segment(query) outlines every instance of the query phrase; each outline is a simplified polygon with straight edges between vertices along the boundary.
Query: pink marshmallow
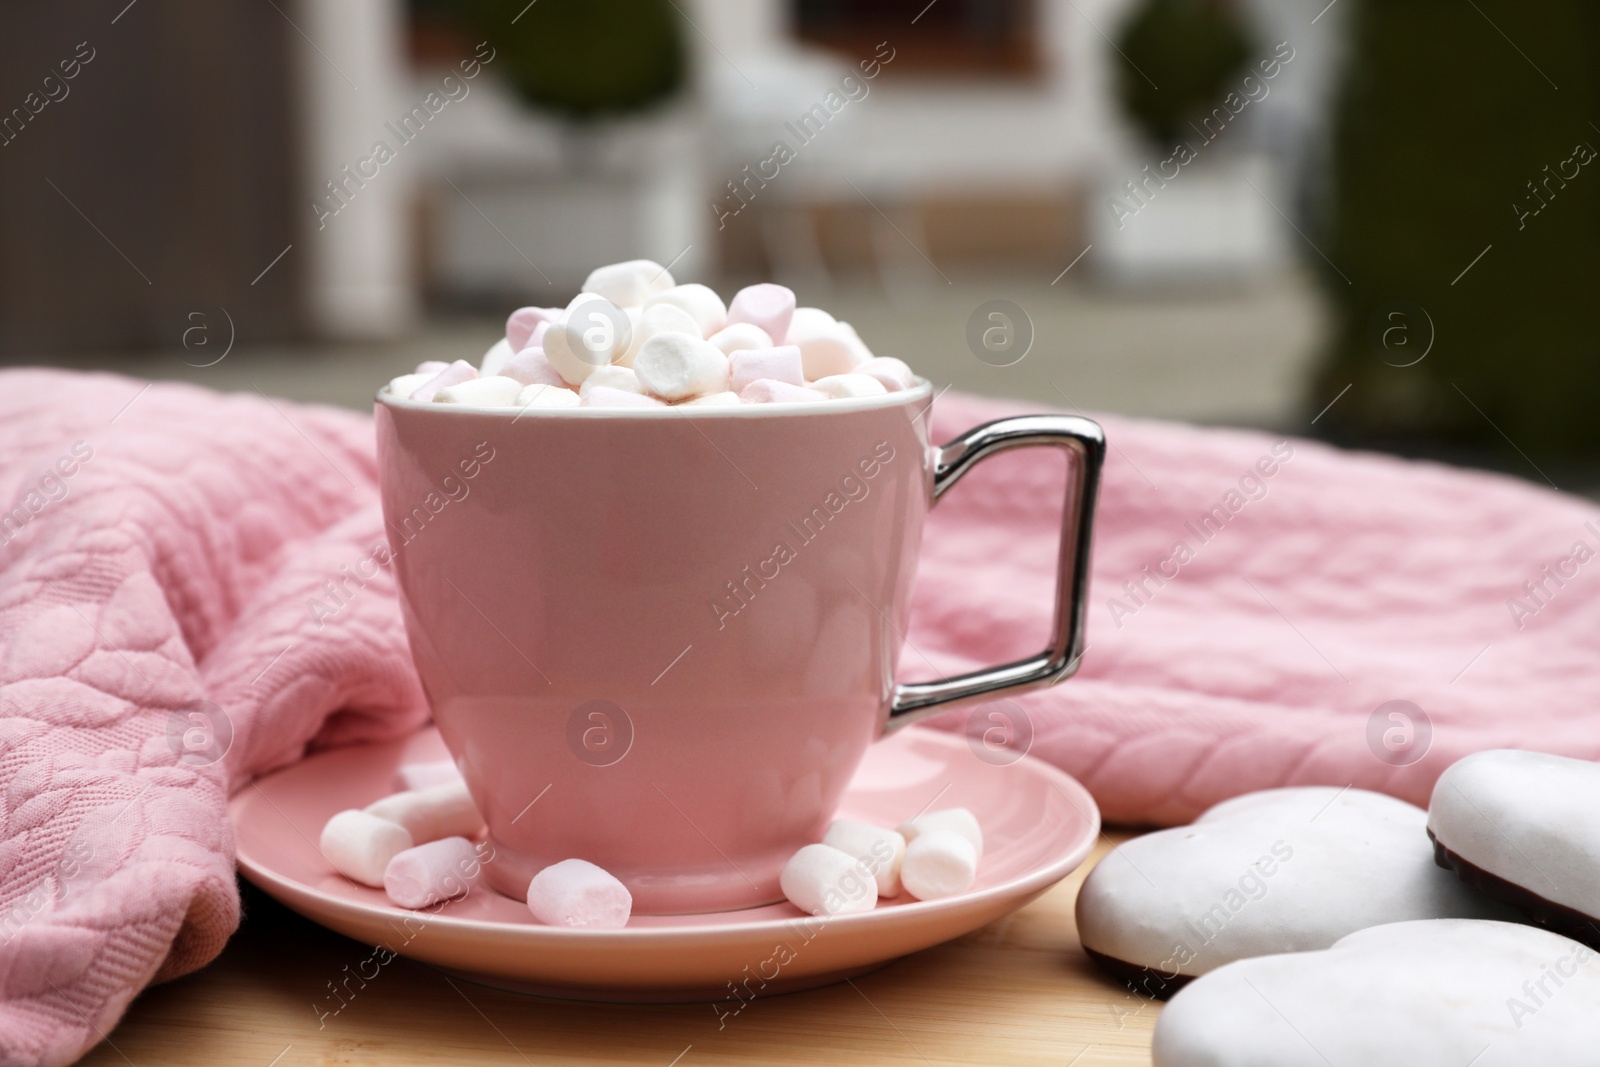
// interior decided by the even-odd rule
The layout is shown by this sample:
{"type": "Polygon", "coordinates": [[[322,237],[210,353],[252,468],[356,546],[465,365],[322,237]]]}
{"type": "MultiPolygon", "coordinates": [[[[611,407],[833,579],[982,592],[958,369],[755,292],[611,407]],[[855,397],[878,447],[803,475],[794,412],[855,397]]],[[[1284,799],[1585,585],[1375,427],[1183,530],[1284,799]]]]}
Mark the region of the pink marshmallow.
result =
{"type": "Polygon", "coordinates": [[[742,400],[753,403],[776,403],[826,401],[832,399],[826,394],[816,390],[773,379],[758,379],[744,388],[739,394],[742,400]]]}
{"type": "Polygon", "coordinates": [[[533,335],[538,325],[551,321],[560,314],[561,309],[530,307],[521,308],[513,312],[508,318],[506,326],[506,337],[513,350],[519,351],[534,343],[533,335]]]}
{"type": "Polygon", "coordinates": [[[740,392],[747,386],[760,379],[768,379],[800,386],[804,386],[801,352],[797,346],[781,346],[763,349],[738,350],[730,356],[731,376],[730,390],[740,392]]]}
{"type": "Polygon", "coordinates": [[[443,760],[402,764],[399,769],[398,776],[404,790],[418,790],[462,781],[462,775],[452,760],[443,760]]]}
{"type": "Polygon", "coordinates": [[[566,388],[566,383],[555,370],[540,347],[527,347],[520,351],[502,366],[500,373],[525,385],[542,384],[566,388]]]}
{"type": "Polygon", "coordinates": [[[891,392],[900,391],[911,388],[915,383],[915,374],[907,364],[895,357],[875,357],[864,362],[853,369],[853,373],[867,375],[877,379],[891,392]]]}
{"type": "Polygon", "coordinates": [[[665,406],[660,400],[643,394],[605,386],[595,386],[584,393],[581,406],[588,407],[660,407],[665,406]]]}
{"type": "Polygon", "coordinates": [[[614,929],[625,927],[631,914],[632,896],[620,881],[600,867],[580,859],[568,859],[543,869],[532,879],[527,892],[527,905],[536,919],[546,925],[614,929]]]}
{"type": "Polygon", "coordinates": [[[428,375],[430,378],[442,371],[450,365],[446,362],[437,360],[430,360],[420,363],[416,368],[414,373],[428,375]]]}
{"type": "Polygon", "coordinates": [[[464,360],[457,360],[447,366],[436,375],[413,392],[410,399],[421,401],[431,401],[441,389],[479,378],[478,369],[464,360]]]}
{"type": "Polygon", "coordinates": [[[763,283],[738,290],[728,308],[728,320],[729,324],[746,323],[757,326],[773,338],[780,339],[786,337],[796,305],[795,293],[786,287],[769,283],[763,283]]]}
{"type": "Polygon", "coordinates": [[[482,863],[473,842],[464,837],[454,836],[441,839],[400,852],[389,861],[383,875],[384,889],[392,902],[404,908],[418,909],[470,893],[482,875],[482,863]]]}

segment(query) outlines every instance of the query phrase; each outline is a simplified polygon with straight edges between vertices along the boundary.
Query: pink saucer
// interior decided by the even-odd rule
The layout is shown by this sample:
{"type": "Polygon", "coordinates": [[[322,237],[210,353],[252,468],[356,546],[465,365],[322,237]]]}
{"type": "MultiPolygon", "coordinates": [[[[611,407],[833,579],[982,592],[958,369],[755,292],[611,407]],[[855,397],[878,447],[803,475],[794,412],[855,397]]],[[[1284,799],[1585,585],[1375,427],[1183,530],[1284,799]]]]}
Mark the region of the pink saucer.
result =
{"type": "Polygon", "coordinates": [[[449,758],[432,727],[403,741],[325,751],[245,787],[229,802],[240,869],[248,880],[298,913],[347,936],[493,985],[573,999],[664,1001],[718,1000],[810,988],[862,973],[910,953],[956,938],[1022,907],[1074,870],[1088,854],[1100,830],[1099,810],[1084,787],[1064,773],[1031,757],[1000,767],[975,757],[962,735],[909,727],[873,746],[844,797],[839,815],[892,826],[928,807],[967,807],[977,815],[985,835],[985,852],[974,888],[956,897],[922,903],[904,895],[867,912],[819,920],[785,903],[733,912],[670,916],[635,916],[624,930],[596,931],[549,927],[536,923],[523,904],[484,888],[431,912],[396,908],[381,891],[354,884],[333,871],[315,846],[326,819],[339,810],[365,805],[399,788],[395,772],[402,763],[449,758]]]}

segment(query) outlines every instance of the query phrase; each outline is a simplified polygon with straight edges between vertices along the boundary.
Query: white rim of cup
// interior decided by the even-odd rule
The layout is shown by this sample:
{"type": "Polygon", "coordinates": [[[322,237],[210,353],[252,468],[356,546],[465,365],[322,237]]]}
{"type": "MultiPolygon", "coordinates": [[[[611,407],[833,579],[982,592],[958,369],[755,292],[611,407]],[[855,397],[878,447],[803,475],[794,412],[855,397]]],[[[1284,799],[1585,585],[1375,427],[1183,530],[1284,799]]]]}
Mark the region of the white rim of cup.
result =
{"type": "Polygon", "coordinates": [[[932,393],[932,384],[919,376],[909,389],[877,395],[814,401],[767,403],[742,403],[738,405],[710,406],[667,405],[662,407],[521,408],[514,405],[502,406],[446,404],[395,397],[387,394],[387,384],[376,393],[375,402],[403,410],[428,410],[446,414],[488,415],[513,419],[523,416],[540,419],[557,418],[662,418],[676,415],[711,418],[758,418],[776,416],[822,415],[888,408],[926,398],[932,393]]]}

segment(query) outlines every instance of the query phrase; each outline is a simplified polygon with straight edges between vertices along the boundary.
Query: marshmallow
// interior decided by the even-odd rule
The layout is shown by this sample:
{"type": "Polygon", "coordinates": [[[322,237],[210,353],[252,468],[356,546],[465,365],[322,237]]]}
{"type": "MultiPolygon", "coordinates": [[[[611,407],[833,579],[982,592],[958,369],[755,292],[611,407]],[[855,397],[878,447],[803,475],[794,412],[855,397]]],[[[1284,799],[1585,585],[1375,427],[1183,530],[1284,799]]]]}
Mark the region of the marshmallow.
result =
{"type": "Polygon", "coordinates": [[[432,360],[428,360],[418,364],[414,373],[427,375],[429,377],[435,375],[450,365],[446,361],[432,360]]]}
{"type": "Polygon", "coordinates": [[[559,317],[562,309],[534,307],[530,306],[521,308],[513,312],[508,318],[506,326],[506,338],[514,351],[519,351],[534,343],[533,334],[536,328],[542,324],[547,324],[559,317]]]}
{"type": "Polygon", "coordinates": [[[855,372],[821,378],[811,383],[810,387],[837,399],[881,395],[889,392],[877,378],[855,372]]]}
{"type": "Polygon", "coordinates": [[[397,377],[391,380],[387,387],[390,395],[399,398],[410,398],[413,392],[423,384],[433,378],[437,372],[432,373],[416,373],[397,377]]]}
{"type": "Polygon", "coordinates": [[[637,375],[632,368],[618,365],[611,365],[606,367],[599,368],[587,378],[578,390],[580,397],[586,397],[594,388],[604,388],[636,393],[643,393],[643,388],[639,383],[637,375]]]}
{"type": "Polygon", "coordinates": [[[906,841],[898,832],[859,822],[840,819],[831,823],[823,837],[822,843],[859,860],[876,879],[878,897],[889,898],[897,896],[901,890],[901,867],[906,848],[906,841]]]}
{"type": "Polygon", "coordinates": [[[890,393],[911,388],[915,383],[915,374],[907,364],[895,357],[875,357],[857,366],[853,373],[864,374],[876,378],[890,393]]]}
{"type": "Polygon", "coordinates": [[[792,313],[787,331],[783,336],[783,343],[794,344],[831,332],[839,325],[837,320],[825,310],[812,307],[798,307],[792,313]]]}
{"type": "Polygon", "coordinates": [[[473,842],[462,836],[451,836],[407,849],[390,860],[383,873],[383,886],[392,903],[411,909],[424,908],[449,899],[465,895],[475,886],[482,874],[482,863],[473,842]]]}
{"type": "Polygon", "coordinates": [[[606,386],[598,386],[588,390],[582,395],[581,406],[588,407],[664,407],[662,401],[636,391],[632,391],[606,386]]]}
{"type": "Polygon", "coordinates": [[[564,386],[536,383],[525,387],[518,393],[514,405],[521,410],[577,408],[581,402],[576,392],[564,386]]]}
{"type": "Polygon", "coordinates": [[[415,790],[462,781],[462,775],[452,760],[444,760],[402,764],[397,775],[406,790],[415,790]]]}
{"type": "Polygon", "coordinates": [[[525,385],[543,384],[565,388],[566,383],[550,363],[541,347],[528,347],[519,352],[501,368],[500,374],[514,379],[525,385]]]}
{"type": "Polygon", "coordinates": [[[831,399],[827,394],[808,388],[770,379],[759,379],[742,389],[739,395],[743,401],[751,403],[781,403],[826,401],[831,399]]]}
{"type": "Polygon", "coordinates": [[[414,843],[424,843],[452,836],[476,837],[484,830],[484,821],[462,780],[428,788],[400,792],[367,805],[367,813],[400,825],[408,831],[414,843]]]}
{"type": "Polygon", "coordinates": [[[503,338],[498,341],[486,352],[479,365],[479,374],[483,377],[499,375],[504,364],[512,358],[518,351],[507,339],[503,338]]]}
{"type": "Polygon", "coordinates": [[[754,349],[771,349],[776,343],[772,337],[758,327],[748,324],[735,324],[727,327],[708,338],[713,345],[726,354],[730,355],[736,351],[754,349]]]}
{"type": "Polygon", "coordinates": [[[513,377],[497,376],[479,378],[440,389],[434,396],[434,402],[480,406],[511,406],[524,385],[513,377]]]}
{"type": "Polygon", "coordinates": [[[805,386],[800,351],[796,346],[782,346],[770,348],[737,350],[730,355],[731,391],[740,392],[748,385],[759,379],[770,379],[798,386],[805,386]]]}
{"type": "Polygon", "coordinates": [[[383,886],[385,869],[393,858],[413,846],[412,836],[404,826],[362,810],[350,809],[335,814],[325,825],[320,838],[320,850],[325,859],[341,874],[353,881],[375,887],[383,886]]]}
{"type": "Polygon", "coordinates": [[[795,295],[792,290],[780,285],[765,283],[743,288],[737,292],[728,307],[727,320],[729,324],[745,323],[758,327],[774,339],[786,337],[796,305],[795,295]]]}
{"type": "Polygon", "coordinates": [[[631,913],[632,897],[625,885],[601,868],[581,859],[567,859],[545,868],[535,875],[529,885],[526,898],[528,907],[535,918],[545,925],[618,929],[626,926],[631,913]]]}
{"type": "Polygon", "coordinates": [[[692,334],[670,331],[650,336],[635,359],[634,368],[640,383],[649,393],[667,400],[682,400],[693,396],[728,390],[729,381],[728,358],[711,344],[692,334]]]}
{"type": "Polygon", "coordinates": [[[614,358],[613,364],[631,367],[635,356],[646,338],[643,324],[642,309],[638,307],[626,307],[622,309],[627,317],[630,325],[630,333],[629,342],[625,349],[614,358]]]}
{"type": "Polygon", "coordinates": [[[576,387],[598,367],[610,364],[618,354],[627,349],[630,339],[620,327],[630,319],[619,309],[594,295],[580,294],[542,337],[542,346],[548,359],[565,381],[576,387]]]}
{"type": "Polygon", "coordinates": [[[743,403],[737,393],[729,391],[708,394],[685,401],[680,406],[686,407],[691,406],[717,407],[726,406],[737,406],[743,403]]]}
{"type": "Polygon", "coordinates": [[[478,378],[478,370],[465,360],[456,360],[440,371],[417,389],[412,392],[410,399],[421,401],[431,401],[439,390],[478,378]]]}
{"type": "Polygon", "coordinates": [[[811,844],[803,847],[791,857],[780,873],[780,886],[786,898],[797,908],[812,915],[833,915],[869,911],[875,906],[879,893],[876,880],[855,857],[826,844],[811,844]]]}
{"type": "Polygon", "coordinates": [[[901,866],[901,877],[904,890],[919,900],[931,900],[956,895],[969,889],[975,879],[980,854],[970,839],[956,830],[926,830],[908,843],[901,866]]]}
{"type": "Polygon", "coordinates": [[[957,833],[966,838],[973,846],[980,858],[983,853],[983,839],[981,829],[975,816],[966,808],[953,808],[926,813],[904,823],[897,828],[909,845],[920,835],[937,831],[949,831],[957,833]]]}
{"type": "Polygon", "coordinates": [[[724,328],[728,321],[728,312],[720,297],[709,287],[695,283],[679,285],[651,297],[643,303],[643,311],[647,316],[652,308],[662,305],[674,306],[686,312],[696,324],[696,333],[702,337],[708,337],[724,328]]]}
{"type": "Polygon", "coordinates": [[[651,260],[640,259],[622,262],[597,268],[588,275],[582,287],[583,292],[602,296],[620,307],[643,305],[651,296],[673,289],[675,281],[665,268],[651,260]]]}
{"type": "Polygon", "coordinates": [[[836,323],[831,327],[812,336],[797,340],[791,335],[789,343],[800,347],[805,376],[813,381],[832,376],[852,373],[861,364],[872,358],[871,354],[859,340],[836,323]]]}

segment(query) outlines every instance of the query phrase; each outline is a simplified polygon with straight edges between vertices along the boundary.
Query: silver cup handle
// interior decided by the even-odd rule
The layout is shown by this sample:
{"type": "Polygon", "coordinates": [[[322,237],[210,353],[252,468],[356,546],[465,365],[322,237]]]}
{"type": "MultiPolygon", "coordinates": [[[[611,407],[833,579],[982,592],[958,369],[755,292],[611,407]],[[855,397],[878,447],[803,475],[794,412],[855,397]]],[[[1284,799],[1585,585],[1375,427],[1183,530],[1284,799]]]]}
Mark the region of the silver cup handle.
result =
{"type": "Polygon", "coordinates": [[[1094,508],[1105,449],[1104,433],[1098,424],[1086,418],[1060,415],[1031,415],[1002,419],[979,426],[943,445],[938,451],[933,476],[932,496],[934,503],[969,470],[989,456],[1017,447],[1046,446],[1068,452],[1069,470],[1058,563],[1055,612],[1050,645],[1036,656],[947,678],[895,686],[886,730],[893,730],[955,704],[969,703],[1005,692],[1020,692],[1055,684],[1076,672],[1083,649],[1094,508]]]}

